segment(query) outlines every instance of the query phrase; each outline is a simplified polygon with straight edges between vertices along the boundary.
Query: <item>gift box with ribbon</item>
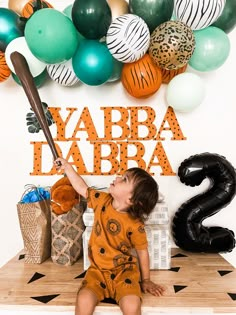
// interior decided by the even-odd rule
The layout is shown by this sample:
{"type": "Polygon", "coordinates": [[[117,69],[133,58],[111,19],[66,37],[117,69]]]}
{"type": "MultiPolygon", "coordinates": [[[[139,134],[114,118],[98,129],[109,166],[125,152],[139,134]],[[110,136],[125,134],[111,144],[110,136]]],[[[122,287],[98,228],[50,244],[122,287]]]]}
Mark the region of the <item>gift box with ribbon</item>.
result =
{"type": "MultiPolygon", "coordinates": [[[[150,258],[150,269],[170,269],[171,257],[171,245],[169,227],[169,222],[168,207],[167,203],[163,201],[164,202],[157,202],[156,206],[146,222],[145,223],[145,229],[147,234],[148,246],[150,258]]],[[[88,256],[88,244],[93,225],[94,217],[93,209],[87,208],[83,215],[83,220],[86,228],[83,234],[83,255],[84,271],[88,268],[90,264],[88,256]]]]}

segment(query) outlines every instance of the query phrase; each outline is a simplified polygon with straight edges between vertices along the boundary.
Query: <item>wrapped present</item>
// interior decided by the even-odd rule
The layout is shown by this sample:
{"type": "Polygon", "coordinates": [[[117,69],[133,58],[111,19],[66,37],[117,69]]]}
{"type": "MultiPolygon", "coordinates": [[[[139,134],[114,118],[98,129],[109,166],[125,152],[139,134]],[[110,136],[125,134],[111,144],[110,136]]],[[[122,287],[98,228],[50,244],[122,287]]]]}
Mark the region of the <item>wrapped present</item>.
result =
{"type": "Polygon", "coordinates": [[[165,225],[169,223],[168,207],[167,203],[163,202],[159,203],[157,203],[154,209],[149,216],[149,218],[145,221],[145,225],[165,225]]]}
{"type": "Polygon", "coordinates": [[[169,230],[169,226],[167,225],[146,225],[145,228],[147,234],[148,246],[149,253],[150,259],[150,269],[170,269],[171,265],[171,246],[169,230]]]}
{"type": "Polygon", "coordinates": [[[92,228],[92,226],[87,226],[84,231],[82,236],[83,242],[83,260],[84,270],[87,270],[90,265],[90,263],[88,255],[88,247],[89,239],[91,234],[92,228]]]}
{"type": "Polygon", "coordinates": [[[17,205],[17,209],[20,227],[23,240],[24,244],[25,258],[25,263],[41,263],[51,256],[51,221],[50,198],[50,194],[47,188],[39,187],[32,185],[28,185],[21,199],[17,205]]]}
{"type": "MultiPolygon", "coordinates": [[[[158,225],[158,224],[162,225],[164,224],[165,225],[169,223],[168,207],[167,203],[163,202],[159,203],[157,203],[154,209],[145,223],[145,225],[158,225]]],[[[83,215],[83,219],[85,226],[91,226],[93,225],[94,217],[93,209],[91,208],[87,208],[83,215]]]]}
{"type": "Polygon", "coordinates": [[[94,218],[94,213],[92,208],[89,208],[87,207],[83,215],[83,220],[84,224],[86,227],[90,227],[93,226],[94,218]]]}
{"type": "MultiPolygon", "coordinates": [[[[171,265],[171,247],[170,236],[168,226],[164,225],[157,225],[159,226],[151,225],[147,225],[145,228],[147,235],[149,255],[150,255],[150,269],[170,269],[171,265]]],[[[92,229],[92,226],[87,226],[83,234],[83,258],[84,270],[88,269],[90,262],[88,256],[88,244],[92,229]]]]}

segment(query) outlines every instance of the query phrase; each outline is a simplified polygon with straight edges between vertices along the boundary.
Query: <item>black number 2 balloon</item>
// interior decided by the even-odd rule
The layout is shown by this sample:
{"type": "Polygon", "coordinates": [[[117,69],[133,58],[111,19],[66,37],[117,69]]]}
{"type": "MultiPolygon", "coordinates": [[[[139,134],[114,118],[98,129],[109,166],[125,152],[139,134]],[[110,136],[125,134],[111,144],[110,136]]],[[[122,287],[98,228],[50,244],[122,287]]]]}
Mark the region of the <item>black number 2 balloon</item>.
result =
{"type": "Polygon", "coordinates": [[[200,252],[230,252],[235,246],[235,241],[234,232],[226,228],[215,226],[208,227],[203,225],[203,221],[207,218],[215,214],[230,203],[236,194],[236,173],[234,167],[224,157],[217,154],[205,153],[191,156],[182,162],[178,170],[178,175],[182,183],[189,186],[199,186],[205,178],[209,178],[210,182],[209,189],[203,193],[193,197],[181,205],[173,217],[172,228],[172,232],[174,240],[177,246],[187,251],[200,252]]]}

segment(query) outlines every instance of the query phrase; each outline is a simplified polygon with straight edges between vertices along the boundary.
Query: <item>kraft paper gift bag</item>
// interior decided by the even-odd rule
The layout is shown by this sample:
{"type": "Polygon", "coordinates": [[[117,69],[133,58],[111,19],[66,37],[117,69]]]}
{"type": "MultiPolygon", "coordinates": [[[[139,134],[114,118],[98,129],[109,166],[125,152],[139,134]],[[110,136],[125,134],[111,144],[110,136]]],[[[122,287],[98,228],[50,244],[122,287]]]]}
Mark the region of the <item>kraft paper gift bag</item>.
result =
{"type": "Polygon", "coordinates": [[[72,265],[81,257],[83,252],[82,247],[82,234],[84,230],[84,225],[82,217],[84,211],[86,207],[85,201],[81,200],[78,204],[74,206],[67,212],[63,214],[58,215],[51,210],[51,222],[52,236],[51,257],[53,262],[58,264],[65,265],[72,265]]]}
{"type": "Polygon", "coordinates": [[[49,258],[51,254],[51,220],[50,197],[50,193],[45,189],[41,187],[30,185],[26,190],[23,195],[20,201],[17,205],[17,209],[20,227],[23,240],[24,244],[25,258],[25,263],[39,264],[49,258]]]}

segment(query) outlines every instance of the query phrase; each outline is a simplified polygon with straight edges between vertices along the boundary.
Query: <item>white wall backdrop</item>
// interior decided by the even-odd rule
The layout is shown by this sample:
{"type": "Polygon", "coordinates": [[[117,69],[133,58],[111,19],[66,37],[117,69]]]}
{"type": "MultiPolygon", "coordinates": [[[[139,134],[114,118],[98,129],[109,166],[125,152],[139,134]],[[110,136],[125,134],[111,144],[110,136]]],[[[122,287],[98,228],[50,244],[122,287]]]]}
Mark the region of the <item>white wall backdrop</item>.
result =
{"type": "MultiPolygon", "coordinates": [[[[29,111],[30,106],[22,88],[10,77],[8,80],[0,84],[0,99],[1,175],[3,180],[1,186],[0,237],[1,250],[0,259],[0,265],[4,264],[19,251],[23,248],[23,244],[18,221],[16,205],[20,199],[26,184],[51,185],[61,177],[56,175],[48,176],[30,176],[33,169],[33,148],[31,141],[45,141],[42,132],[35,134],[29,134],[26,125],[26,115],[29,111]]],[[[206,96],[202,104],[192,112],[186,113],[175,112],[182,131],[187,140],[183,141],[170,141],[172,134],[166,132],[166,139],[163,143],[165,151],[173,170],[177,172],[180,163],[189,156],[204,152],[217,153],[226,157],[236,167],[236,154],[235,145],[236,125],[235,121],[236,113],[235,79],[236,63],[236,29],[229,34],[231,45],[230,55],[224,65],[215,71],[204,73],[198,73],[203,80],[206,87],[206,96]]],[[[97,130],[104,127],[101,123],[102,112],[100,107],[112,106],[116,107],[141,106],[149,106],[155,109],[158,122],[161,122],[167,109],[166,94],[166,85],[162,85],[159,91],[151,97],[143,100],[139,100],[129,96],[122,86],[121,82],[105,84],[101,86],[93,87],[80,83],[73,87],[63,87],[50,80],[38,90],[42,100],[52,107],[61,107],[63,112],[68,107],[76,107],[80,113],[84,107],[88,107],[97,130]]],[[[200,187],[187,187],[180,182],[178,176],[160,176],[160,169],[156,168],[155,173],[155,178],[160,185],[160,190],[164,194],[169,205],[170,219],[181,204],[206,189],[209,182],[205,181],[200,187]]],[[[231,229],[236,233],[236,197],[228,206],[206,220],[203,224],[218,225],[231,229]]],[[[108,185],[112,180],[114,176],[85,176],[85,180],[90,184],[99,186],[108,185]]],[[[50,2],[57,10],[62,10],[73,1],[67,1],[51,0],[50,2]]],[[[52,164],[52,157],[50,152],[45,152],[43,158],[43,166],[50,171],[52,164]]],[[[89,166],[92,162],[93,158],[84,140],[84,145],[81,149],[84,153],[85,161],[89,166]]],[[[223,255],[227,260],[236,266],[236,249],[223,255]]],[[[153,149],[153,143],[145,141],[145,147],[147,156],[151,154],[153,149]]],[[[50,128],[55,138],[57,128],[53,124],[50,128]]],[[[7,7],[7,1],[0,1],[0,7],[7,7]]],[[[73,132],[68,124],[68,135],[73,132]]],[[[195,72],[190,67],[186,71],[195,72]]],[[[70,144],[63,144],[65,148],[70,144]]]]}

